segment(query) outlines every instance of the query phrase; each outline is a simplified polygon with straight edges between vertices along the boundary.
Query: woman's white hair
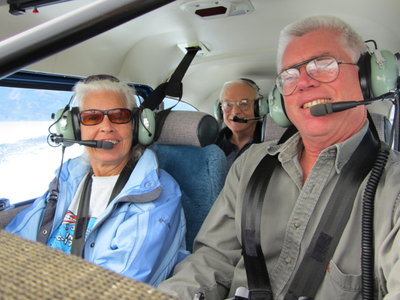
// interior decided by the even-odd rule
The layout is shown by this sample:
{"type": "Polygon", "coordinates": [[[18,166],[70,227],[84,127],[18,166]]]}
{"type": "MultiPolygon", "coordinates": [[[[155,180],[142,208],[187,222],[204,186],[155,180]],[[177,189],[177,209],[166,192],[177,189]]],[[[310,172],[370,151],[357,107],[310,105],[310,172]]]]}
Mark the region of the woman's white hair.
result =
{"type": "MultiPolygon", "coordinates": [[[[74,86],[73,91],[75,92],[74,97],[74,101],[77,103],[78,107],[82,107],[84,102],[85,97],[89,92],[98,91],[109,91],[114,92],[123,96],[126,102],[126,108],[132,110],[137,107],[135,99],[136,90],[132,87],[126,83],[120,81],[116,78],[112,76],[106,75],[92,75],[84,80],[80,81],[74,86]]],[[[142,144],[133,145],[132,152],[131,156],[133,161],[137,161],[143,153],[145,148],[142,144]]],[[[138,134],[133,132],[132,132],[132,134],[138,134]]],[[[87,153],[84,155],[87,156],[87,153]]]]}
{"type": "Polygon", "coordinates": [[[80,81],[74,86],[73,91],[75,92],[74,99],[80,108],[82,107],[85,97],[89,92],[96,91],[109,91],[117,93],[123,95],[126,102],[126,107],[132,110],[133,108],[137,107],[134,95],[136,94],[136,90],[132,87],[125,83],[120,81],[116,78],[111,76],[105,75],[94,75],[90,76],[85,80],[80,81]]]}
{"type": "Polygon", "coordinates": [[[277,71],[279,74],[282,70],[282,56],[287,46],[294,38],[303,36],[308,33],[322,28],[334,31],[340,33],[343,39],[343,45],[351,56],[353,64],[357,62],[362,53],[366,52],[366,47],[364,42],[360,35],[349,25],[339,18],[332,16],[311,16],[288,25],[283,29],[281,30],[278,41],[277,60],[277,71]]]}

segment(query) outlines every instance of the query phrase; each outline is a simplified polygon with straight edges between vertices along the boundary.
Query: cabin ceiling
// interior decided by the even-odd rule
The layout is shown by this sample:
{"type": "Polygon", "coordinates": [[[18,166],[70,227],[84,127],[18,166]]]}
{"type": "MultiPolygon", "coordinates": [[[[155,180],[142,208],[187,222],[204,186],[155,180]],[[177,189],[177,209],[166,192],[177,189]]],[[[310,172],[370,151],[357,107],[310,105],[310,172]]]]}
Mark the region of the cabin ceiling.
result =
{"type": "MultiPolygon", "coordinates": [[[[212,113],[212,103],[218,98],[219,90],[223,82],[240,77],[249,77],[256,81],[265,95],[272,87],[276,72],[275,61],[278,35],[280,30],[289,23],[306,16],[325,14],[336,15],[351,24],[366,40],[375,39],[379,47],[396,52],[400,51],[400,0],[356,0],[352,1],[338,0],[333,1],[319,0],[251,0],[254,11],[244,15],[204,19],[181,8],[195,1],[177,0],[160,8],[52,56],[28,66],[24,69],[43,72],[82,76],[99,73],[108,73],[133,82],[147,84],[154,87],[168,79],[184,55],[177,45],[200,42],[208,48],[208,53],[196,56],[183,80],[183,98],[201,110],[212,113]]],[[[75,0],[38,8],[39,13],[35,14],[28,10],[25,14],[16,16],[8,13],[7,0],[0,0],[0,40],[4,40],[12,36],[85,5],[90,4],[94,0],[75,0]]]]}

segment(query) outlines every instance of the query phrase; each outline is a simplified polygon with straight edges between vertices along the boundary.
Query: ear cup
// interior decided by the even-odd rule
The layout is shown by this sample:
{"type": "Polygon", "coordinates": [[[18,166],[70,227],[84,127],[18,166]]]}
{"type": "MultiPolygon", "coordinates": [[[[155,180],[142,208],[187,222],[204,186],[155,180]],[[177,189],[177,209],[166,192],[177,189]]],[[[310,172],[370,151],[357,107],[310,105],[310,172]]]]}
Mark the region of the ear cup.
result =
{"type": "Polygon", "coordinates": [[[148,145],[152,143],[154,138],[156,126],[155,116],[153,111],[147,108],[142,109],[138,109],[134,114],[134,143],[139,143],[143,145],[148,145]]]}
{"type": "MultiPolygon", "coordinates": [[[[68,106],[64,108],[57,111],[55,115],[55,120],[58,120],[55,126],[57,135],[61,135],[63,138],[68,139],[77,140],[81,140],[81,133],[79,121],[79,111],[78,107],[73,107],[69,111],[68,106]]],[[[66,146],[70,146],[74,143],[62,143],[66,146]]]]}
{"type": "Polygon", "coordinates": [[[257,101],[255,112],[255,117],[260,117],[262,118],[269,113],[269,107],[268,100],[266,99],[262,96],[260,96],[260,97],[257,101]]]}
{"type": "Polygon", "coordinates": [[[279,126],[284,127],[289,127],[291,124],[290,120],[287,117],[284,106],[283,98],[276,87],[275,85],[273,89],[270,93],[268,98],[269,112],[269,113],[271,117],[279,126]]]}
{"type": "Polygon", "coordinates": [[[217,120],[217,121],[221,123],[223,120],[223,114],[221,104],[222,103],[218,100],[217,99],[214,103],[214,105],[213,109],[214,115],[217,120]]]}
{"type": "Polygon", "coordinates": [[[399,70],[396,56],[388,50],[376,50],[372,55],[367,52],[362,55],[358,61],[360,85],[363,93],[364,99],[368,99],[379,96],[392,90],[397,87],[397,81],[399,74],[399,70]]]}

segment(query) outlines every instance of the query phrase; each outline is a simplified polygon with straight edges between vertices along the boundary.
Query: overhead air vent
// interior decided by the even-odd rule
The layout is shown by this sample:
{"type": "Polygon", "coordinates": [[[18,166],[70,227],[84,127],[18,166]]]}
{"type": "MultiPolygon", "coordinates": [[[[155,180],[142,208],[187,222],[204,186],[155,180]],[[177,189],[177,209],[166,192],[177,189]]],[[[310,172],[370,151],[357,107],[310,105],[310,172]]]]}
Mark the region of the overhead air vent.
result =
{"type": "Polygon", "coordinates": [[[197,0],[184,3],[180,6],[183,10],[195,15],[204,19],[209,19],[213,18],[234,16],[247,14],[253,12],[254,8],[250,0],[220,0],[216,1],[202,0],[197,0]]]}

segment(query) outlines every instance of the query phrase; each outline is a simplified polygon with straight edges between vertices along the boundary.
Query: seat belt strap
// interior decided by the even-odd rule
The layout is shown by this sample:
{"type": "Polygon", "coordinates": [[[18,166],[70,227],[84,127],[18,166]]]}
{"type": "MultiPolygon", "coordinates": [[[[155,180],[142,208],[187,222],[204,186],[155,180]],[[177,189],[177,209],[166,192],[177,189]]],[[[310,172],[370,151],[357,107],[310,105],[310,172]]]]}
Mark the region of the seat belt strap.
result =
{"type": "Polygon", "coordinates": [[[108,203],[109,205],[113,199],[118,195],[126,184],[134,168],[135,168],[136,162],[130,161],[129,161],[121,172],[115,184],[108,203]]]}
{"type": "Polygon", "coordinates": [[[244,260],[249,290],[249,299],[254,300],[272,300],[273,298],[270,281],[261,246],[260,235],[261,213],[263,201],[270,179],[277,164],[278,160],[276,156],[266,155],[256,168],[251,177],[245,192],[242,210],[242,228],[241,232],[242,240],[242,252],[244,260]]]}
{"type": "Polygon", "coordinates": [[[81,257],[83,256],[83,250],[85,242],[86,231],[89,218],[89,210],[90,200],[92,181],[92,176],[93,174],[91,170],[87,175],[84,184],[78,208],[76,225],[75,226],[74,234],[71,247],[71,254],[81,257]]]}
{"type": "Polygon", "coordinates": [[[359,187],[372,168],[379,151],[379,145],[373,137],[370,131],[368,131],[348,162],[341,171],[339,179],[332,194],[304,257],[284,299],[286,300],[297,299],[302,296],[305,299],[313,299],[325,275],[327,268],[350,216],[359,187]]]}
{"type": "MultiPolygon", "coordinates": [[[[320,261],[325,260],[329,261],[336,247],[342,232],[347,222],[357,192],[361,183],[371,169],[378,151],[378,146],[369,130],[341,172],[340,176],[323,217],[307,253],[309,252],[320,261]],[[327,230],[320,225],[331,226],[327,230]],[[341,215],[339,219],[336,214],[341,215]],[[345,204],[340,205],[340,201],[345,204]]],[[[269,277],[260,243],[260,232],[262,204],[269,181],[278,162],[276,157],[267,155],[257,166],[250,179],[244,197],[242,215],[242,245],[249,290],[249,300],[257,299],[259,293],[264,293],[264,299],[273,299],[269,277]],[[253,299],[252,290],[255,291],[253,299]]],[[[307,272],[296,272],[296,276],[302,283],[306,279],[307,284],[301,286],[308,291],[309,283],[317,280],[315,266],[307,267],[307,272]]],[[[327,264],[323,262],[316,265],[320,268],[318,282],[315,286],[316,290],[319,286],[325,273],[327,264]]],[[[298,293],[297,287],[290,290],[284,299],[298,299],[297,295],[303,296],[303,292],[298,293]]],[[[306,264],[307,258],[305,258],[300,265],[306,264]]]]}
{"type": "MultiPolygon", "coordinates": [[[[86,231],[89,218],[90,194],[91,196],[92,177],[93,173],[89,172],[88,176],[86,177],[81,197],[79,204],[78,211],[77,220],[75,228],[74,237],[72,241],[71,250],[71,254],[78,255],[76,256],[84,257],[84,253],[83,251],[86,239],[86,231]]],[[[125,185],[129,178],[131,173],[134,168],[136,163],[129,161],[121,172],[114,187],[109,200],[108,204],[117,196],[125,185]]]]}
{"type": "Polygon", "coordinates": [[[182,86],[181,82],[187,70],[190,65],[196,54],[200,49],[200,47],[190,47],[180,63],[171,76],[170,80],[159,85],[144,101],[140,107],[148,108],[152,110],[156,109],[164,99],[167,95],[172,97],[181,98],[183,93],[182,86]]]}
{"type": "MultiPolygon", "coordinates": [[[[244,196],[241,221],[242,253],[244,260],[249,292],[249,299],[256,300],[272,300],[273,296],[269,276],[261,247],[260,235],[261,213],[263,203],[263,199],[271,177],[275,168],[278,164],[277,156],[266,155],[260,162],[251,176],[244,196]]],[[[278,143],[282,143],[292,136],[297,130],[294,126],[290,126],[285,132],[278,143]]]]}

